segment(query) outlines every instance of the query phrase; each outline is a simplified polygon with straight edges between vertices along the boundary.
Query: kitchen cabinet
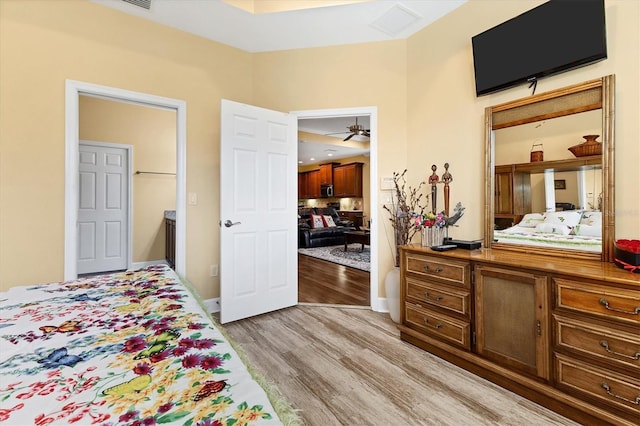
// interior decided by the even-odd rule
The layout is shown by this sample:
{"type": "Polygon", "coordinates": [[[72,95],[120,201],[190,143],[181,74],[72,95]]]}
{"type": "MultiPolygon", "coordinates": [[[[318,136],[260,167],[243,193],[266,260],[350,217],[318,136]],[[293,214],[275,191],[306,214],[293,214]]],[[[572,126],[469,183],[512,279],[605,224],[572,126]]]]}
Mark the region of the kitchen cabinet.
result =
{"type": "Polygon", "coordinates": [[[363,184],[363,163],[354,162],[333,167],[333,174],[334,196],[337,197],[362,197],[363,192],[362,188],[363,184]]]}
{"type": "Polygon", "coordinates": [[[590,260],[573,259],[489,249],[437,252],[415,245],[400,247],[401,291],[401,315],[399,327],[402,339],[546,407],[584,424],[637,425],[640,413],[640,276],[618,268],[613,264],[590,260]]]}
{"type": "Polygon", "coordinates": [[[311,170],[313,171],[301,172],[298,173],[298,199],[303,199],[320,198],[320,170],[311,170]]]}
{"type": "Polygon", "coordinates": [[[319,181],[320,185],[333,185],[333,171],[334,165],[338,164],[340,163],[330,163],[326,164],[320,164],[320,170],[319,181]]]}

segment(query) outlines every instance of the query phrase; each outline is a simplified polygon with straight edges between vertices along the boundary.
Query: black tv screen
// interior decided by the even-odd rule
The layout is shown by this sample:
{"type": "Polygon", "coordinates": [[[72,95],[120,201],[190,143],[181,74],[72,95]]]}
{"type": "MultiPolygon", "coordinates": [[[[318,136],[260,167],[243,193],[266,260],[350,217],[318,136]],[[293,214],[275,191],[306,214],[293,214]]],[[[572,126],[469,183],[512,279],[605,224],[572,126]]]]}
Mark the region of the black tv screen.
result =
{"type": "Polygon", "coordinates": [[[606,34],[604,0],[551,0],[512,19],[472,37],[472,42],[476,89],[477,96],[501,90],[546,76],[589,64],[607,58],[606,34]]]}

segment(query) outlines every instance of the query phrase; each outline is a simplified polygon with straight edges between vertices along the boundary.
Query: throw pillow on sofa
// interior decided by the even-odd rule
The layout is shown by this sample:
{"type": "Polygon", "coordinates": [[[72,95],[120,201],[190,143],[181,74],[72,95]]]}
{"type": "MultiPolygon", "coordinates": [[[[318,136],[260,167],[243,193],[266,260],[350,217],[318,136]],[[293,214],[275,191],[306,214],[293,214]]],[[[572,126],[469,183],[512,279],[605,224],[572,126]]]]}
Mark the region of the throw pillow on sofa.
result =
{"type": "Polygon", "coordinates": [[[322,215],[311,214],[311,228],[323,228],[325,227],[323,217],[322,215]]]}
{"type": "Polygon", "coordinates": [[[334,221],[331,215],[323,215],[324,225],[327,227],[335,227],[337,226],[334,221]]]}

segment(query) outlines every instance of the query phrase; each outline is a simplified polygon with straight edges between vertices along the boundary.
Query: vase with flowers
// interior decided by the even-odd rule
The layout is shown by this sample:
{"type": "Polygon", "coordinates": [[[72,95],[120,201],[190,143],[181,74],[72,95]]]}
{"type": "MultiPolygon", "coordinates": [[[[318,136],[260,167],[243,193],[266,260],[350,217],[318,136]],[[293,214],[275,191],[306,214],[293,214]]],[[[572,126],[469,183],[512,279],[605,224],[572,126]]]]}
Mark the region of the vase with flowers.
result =
{"type": "MultiPolygon", "coordinates": [[[[387,305],[391,319],[396,323],[400,323],[400,274],[399,247],[408,244],[419,230],[414,225],[415,217],[423,214],[425,209],[421,204],[423,200],[423,195],[420,190],[424,182],[420,182],[416,188],[407,185],[406,178],[407,169],[401,173],[393,172],[394,190],[391,199],[391,203],[383,205],[383,208],[389,212],[394,235],[392,241],[388,237],[394,257],[394,267],[385,275],[385,288],[387,305]]],[[[424,196],[425,201],[428,196],[424,196]]]]}
{"type": "Polygon", "coordinates": [[[416,215],[414,221],[414,226],[421,231],[422,240],[421,245],[424,247],[430,247],[442,244],[445,238],[448,237],[448,227],[453,226],[462,217],[465,209],[459,201],[455,206],[453,215],[447,216],[444,211],[437,213],[429,212],[416,215]]]}
{"type": "Polygon", "coordinates": [[[391,198],[391,203],[382,207],[390,213],[390,219],[394,233],[393,243],[394,265],[399,267],[399,247],[408,244],[419,230],[414,225],[415,217],[424,215],[425,208],[422,204],[428,202],[428,197],[420,192],[421,188],[425,183],[421,182],[414,188],[407,184],[406,179],[407,168],[401,173],[393,172],[394,191],[391,198]]]}

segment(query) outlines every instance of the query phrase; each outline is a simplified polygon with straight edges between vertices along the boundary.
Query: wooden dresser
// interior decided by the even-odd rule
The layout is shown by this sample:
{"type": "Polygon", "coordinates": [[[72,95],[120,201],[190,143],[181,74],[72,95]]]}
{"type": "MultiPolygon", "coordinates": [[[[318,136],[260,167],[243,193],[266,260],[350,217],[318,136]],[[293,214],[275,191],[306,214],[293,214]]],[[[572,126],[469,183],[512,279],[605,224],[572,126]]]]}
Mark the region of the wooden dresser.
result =
{"type": "Polygon", "coordinates": [[[469,251],[460,249],[446,252],[438,252],[411,245],[401,247],[401,338],[536,402],[584,424],[640,425],[640,275],[621,270],[613,264],[486,249],[469,251]]]}

